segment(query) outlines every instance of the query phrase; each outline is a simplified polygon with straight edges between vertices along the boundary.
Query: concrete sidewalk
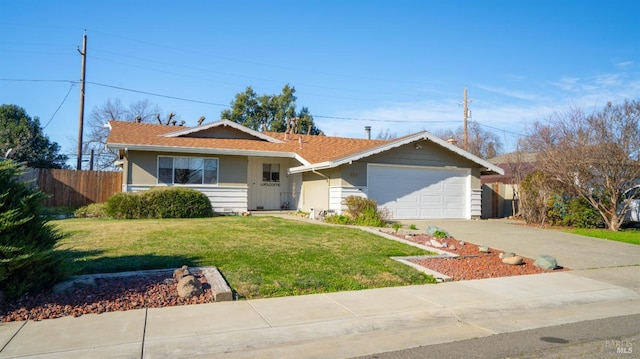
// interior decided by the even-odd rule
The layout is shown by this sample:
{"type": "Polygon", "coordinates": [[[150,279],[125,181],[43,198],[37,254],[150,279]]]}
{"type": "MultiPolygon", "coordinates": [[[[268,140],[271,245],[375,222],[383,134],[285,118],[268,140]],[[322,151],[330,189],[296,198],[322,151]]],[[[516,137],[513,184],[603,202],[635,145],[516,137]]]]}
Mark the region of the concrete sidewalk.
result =
{"type": "Polygon", "coordinates": [[[460,239],[530,256],[546,253],[557,257],[561,265],[580,268],[574,271],[468,281],[323,294],[118,312],[41,321],[0,324],[0,358],[36,357],[41,358],[96,358],[111,357],[134,358],[226,357],[241,358],[338,358],[364,355],[556,325],[640,313],[640,247],[605,241],[584,241],[584,237],[568,235],[559,238],[555,232],[531,229],[502,222],[467,221],[433,222],[460,239]],[[476,234],[490,230],[491,235],[480,239],[476,234]],[[600,263],[598,268],[588,263],[600,263]]]}

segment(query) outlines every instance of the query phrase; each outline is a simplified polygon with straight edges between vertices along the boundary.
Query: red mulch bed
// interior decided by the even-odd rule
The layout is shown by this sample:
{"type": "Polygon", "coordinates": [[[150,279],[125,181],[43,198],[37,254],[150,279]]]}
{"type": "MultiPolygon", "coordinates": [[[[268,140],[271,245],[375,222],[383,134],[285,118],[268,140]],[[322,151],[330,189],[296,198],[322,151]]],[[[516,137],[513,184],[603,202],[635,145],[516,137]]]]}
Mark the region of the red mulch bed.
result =
{"type": "Polygon", "coordinates": [[[204,276],[199,273],[193,273],[203,284],[203,294],[189,299],[180,298],[177,293],[177,284],[172,277],[172,273],[167,274],[139,275],[105,278],[96,278],[97,288],[77,288],[67,293],[61,294],[54,294],[50,292],[44,292],[33,295],[25,295],[14,301],[0,305],[0,322],[32,320],[36,321],[67,316],[77,317],[86,314],[97,314],[107,312],[149,308],[156,308],[181,305],[209,303],[214,301],[212,296],[211,289],[204,276]]]}
{"type": "Polygon", "coordinates": [[[524,263],[520,265],[514,265],[504,264],[499,256],[503,251],[490,248],[488,253],[479,252],[479,246],[468,242],[461,245],[459,240],[452,238],[440,239],[424,234],[417,234],[413,236],[403,236],[397,235],[399,238],[416,243],[430,246],[430,240],[434,239],[442,243],[446,243],[447,248],[436,248],[459,255],[459,257],[445,258],[436,258],[417,260],[412,260],[412,262],[424,267],[438,272],[453,278],[454,281],[469,280],[521,275],[535,274],[568,270],[567,268],[560,268],[550,271],[545,270],[533,265],[535,259],[524,258],[524,263]]]}

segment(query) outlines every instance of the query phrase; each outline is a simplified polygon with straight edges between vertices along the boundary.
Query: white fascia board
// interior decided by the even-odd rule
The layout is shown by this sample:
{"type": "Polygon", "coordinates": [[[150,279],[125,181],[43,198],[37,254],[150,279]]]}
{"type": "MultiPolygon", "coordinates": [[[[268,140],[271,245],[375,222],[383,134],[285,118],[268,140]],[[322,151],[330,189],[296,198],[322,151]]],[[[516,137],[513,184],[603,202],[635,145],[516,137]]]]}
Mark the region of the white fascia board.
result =
{"type": "Polygon", "coordinates": [[[437,137],[427,132],[420,132],[380,146],[334,161],[326,162],[304,166],[300,166],[289,169],[290,174],[322,169],[332,168],[383,152],[414,142],[421,140],[428,140],[437,144],[486,168],[486,170],[495,172],[501,175],[504,175],[504,170],[497,166],[492,164],[437,137]]]}
{"type": "Polygon", "coordinates": [[[164,137],[177,137],[205,130],[216,127],[223,126],[228,126],[255,137],[274,143],[283,143],[283,142],[274,138],[253,130],[241,125],[231,121],[224,119],[219,121],[195,127],[189,128],[167,133],[162,135],[164,137]]]}
{"type": "Polygon", "coordinates": [[[211,155],[215,154],[220,155],[230,155],[253,156],[275,157],[284,158],[296,158],[294,153],[289,152],[269,151],[247,150],[228,149],[208,148],[181,147],[163,146],[127,144],[107,144],[107,148],[142,151],[149,151],[173,153],[198,154],[206,154],[211,155]]]}
{"type": "Polygon", "coordinates": [[[309,162],[301,156],[299,154],[295,153],[294,154],[294,158],[305,166],[311,165],[311,163],[309,162]]]}
{"type": "Polygon", "coordinates": [[[323,162],[314,164],[310,164],[308,163],[302,166],[293,167],[287,170],[289,171],[286,171],[290,174],[301,173],[309,171],[313,171],[331,168],[334,167],[332,162],[326,161],[328,162],[323,162]]]}
{"type": "Polygon", "coordinates": [[[504,170],[496,165],[489,162],[476,156],[471,153],[460,148],[459,147],[449,143],[446,141],[427,132],[423,132],[426,136],[425,138],[462,156],[486,168],[486,170],[495,172],[500,175],[504,175],[504,170]]]}

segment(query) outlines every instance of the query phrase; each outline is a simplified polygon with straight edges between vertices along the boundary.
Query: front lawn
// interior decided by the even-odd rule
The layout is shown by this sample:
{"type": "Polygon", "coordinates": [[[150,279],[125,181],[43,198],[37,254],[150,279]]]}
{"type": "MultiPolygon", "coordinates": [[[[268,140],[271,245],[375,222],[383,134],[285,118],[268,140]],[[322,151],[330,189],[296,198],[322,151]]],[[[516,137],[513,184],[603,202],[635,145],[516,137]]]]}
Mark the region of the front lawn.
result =
{"type": "Polygon", "coordinates": [[[571,233],[586,236],[616,241],[640,245],[640,230],[632,229],[624,229],[618,232],[614,232],[604,229],[594,229],[575,228],[571,229],[567,229],[564,231],[571,233]]]}
{"type": "Polygon", "coordinates": [[[76,272],[84,274],[167,268],[177,268],[182,265],[218,267],[232,287],[241,297],[250,298],[270,297],[428,283],[435,282],[433,278],[389,258],[393,256],[426,255],[426,251],[383,238],[357,229],[313,224],[272,217],[221,217],[198,219],[126,220],[90,219],[70,219],[51,222],[60,230],[71,235],[62,241],[58,249],[76,272]]]}

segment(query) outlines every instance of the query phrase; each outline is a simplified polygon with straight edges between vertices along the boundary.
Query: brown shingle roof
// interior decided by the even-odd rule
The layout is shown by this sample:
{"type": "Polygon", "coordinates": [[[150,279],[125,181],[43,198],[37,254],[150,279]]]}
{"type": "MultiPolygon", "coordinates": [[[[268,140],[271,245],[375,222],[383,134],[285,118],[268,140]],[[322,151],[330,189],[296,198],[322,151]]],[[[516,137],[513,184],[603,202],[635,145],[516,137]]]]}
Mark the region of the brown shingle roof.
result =
{"type": "Polygon", "coordinates": [[[194,153],[207,149],[259,151],[269,152],[296,153],[310,163],[317,163],[339,159],[371,149],[389,142],[385,140],[373,140],[337,137],[291,134],[286,141],[284,133],[265,132],[264,134],[282,141],[282,143],[274,143],[258,139],[254,140],[240,139],[201,138],[193,137],[164,137],[163,135],[178,130],[173,126],[116,121],[110,121],[111,130],[107,139],[107,144],[113,146],[140,146],[157,147],[165,152],[168,147],[192,149],[194,153]],[[302,149],[298,139],[302,137],[302,149]]]}

